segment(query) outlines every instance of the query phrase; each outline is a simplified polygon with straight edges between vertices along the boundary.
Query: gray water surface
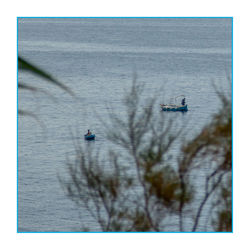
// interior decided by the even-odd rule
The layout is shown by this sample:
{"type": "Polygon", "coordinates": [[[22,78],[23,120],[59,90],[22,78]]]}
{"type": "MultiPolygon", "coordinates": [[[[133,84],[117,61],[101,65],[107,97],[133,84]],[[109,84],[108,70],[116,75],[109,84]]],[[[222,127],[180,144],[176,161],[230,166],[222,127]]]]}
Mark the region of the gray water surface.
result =
{"type": "Polygon", "coordinates": [[[46,127],[29,117],[18,117],[18,232],[72,232],[79,231],[84,224],[90,228],[95,225],[91,218],[66,197],[58,180],[58,175],[64,176],[67,171],[66,156],[74,158],[73,139],[83,140],[83,135],[90,128],[97,136],[94,147],[106,151],[109,145],[105,137],[103,125],[96,115],[98,113],[103,120],[107,120],[109,113],[107,106],[113,106],[120,116],[125,116],[122,100],[125,91],[130,88],[135,71],[137,75],[137,81],[145,85],[144,97],[145,101],[159,89],[158,103],[166,103],[171,97],[184,94],[187,100],[189,110],[186,114],[174,113],[175,118],[182,123],[188,122],[190,138],[199,132],[221,105],[212,84],[220,87],[226,94],[230,92],[230,86],[225,75],[231,74],[232,58],[232,20],[228,18],[18,18],[18,54],[50,73],[69,87],[75,92],[77,97],[73,98],[62,90],[51,85],[46,82],[28,74],[18,73],[19,80],[42,88],[52,94],[54,98],[44,93],[30,93],[29,91],[19,90],[18,107],[36,113],[38,117],[46,127]]]}

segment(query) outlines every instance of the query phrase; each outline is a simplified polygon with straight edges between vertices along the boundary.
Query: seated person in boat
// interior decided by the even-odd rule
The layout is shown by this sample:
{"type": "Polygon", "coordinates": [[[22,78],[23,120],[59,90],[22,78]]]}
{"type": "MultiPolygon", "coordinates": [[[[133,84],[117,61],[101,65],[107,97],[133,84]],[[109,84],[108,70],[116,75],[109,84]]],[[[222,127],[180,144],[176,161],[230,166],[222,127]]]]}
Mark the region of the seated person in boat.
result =
{"type": "Polygon", "coordinates": [[[181,105],[182,104],[184,107],[185,103],[185,97],[184,99],[183,97],[181,105]]]}

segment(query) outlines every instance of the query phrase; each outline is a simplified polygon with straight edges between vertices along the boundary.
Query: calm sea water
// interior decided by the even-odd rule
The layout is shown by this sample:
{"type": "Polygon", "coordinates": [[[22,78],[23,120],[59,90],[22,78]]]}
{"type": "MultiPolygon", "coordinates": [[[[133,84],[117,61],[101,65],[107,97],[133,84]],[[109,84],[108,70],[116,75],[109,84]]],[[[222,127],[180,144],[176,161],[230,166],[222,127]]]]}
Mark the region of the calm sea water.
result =
{"type": "MultiPolygon", "coordinates": [[[[66,157],[74,157],[73,139],[83,140],[83,134],[90,128],[98,136],[93,146],[104,151],[108,148],[104,133],[103,125],[96,115],[97,112],[103,119],[107,121],[109,112],[107,105],[112,106],[123,117],[122,100],[125,90],[131,86],[134,71],[137,75],[137,81],[145,85],[144,99],[150,98],[155,91],[160,89],[159,103],[166,103],[170,98],[181,94],[185,94],[190,109],[186,114],[174,113],[175,118],[182,123],[188,122],[190,138],[199,132],[203,125],[207,123],[218,109],[220,103],[212,85],[212,82],[226,93],[230,93],[230,85],[227,80],[226,76],[231,74],[232,23],[231,19],[223,18],[18,18],[18,54],[49,72],[68,86],[76,93],[77,98],[73,98],[63,91],[45,82],[27,74],[19,74],[19,80],[43,88],[55,97],[39,92],[19,91],[18,102],[20,109],[25,109],[36,114],[46,127],[29,117],[18,117],[18,231],[25,232],[79,231],[83,225],[88,226],[94,225],[92,219],[66,197],[58,180],[58,175],[64,176],[67,170],[66,157]]],[[[178,226],[173,223],[173,230],[178,230],[178,226]]]]}

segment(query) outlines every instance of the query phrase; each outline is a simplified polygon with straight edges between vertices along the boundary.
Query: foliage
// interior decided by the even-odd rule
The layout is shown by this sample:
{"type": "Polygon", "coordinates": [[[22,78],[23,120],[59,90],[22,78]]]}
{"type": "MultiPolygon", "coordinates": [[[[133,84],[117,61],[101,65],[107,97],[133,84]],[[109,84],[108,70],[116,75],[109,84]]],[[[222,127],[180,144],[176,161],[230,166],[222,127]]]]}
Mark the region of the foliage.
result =
{"type": "Polygon", "coordinates": [[[154,112],[154,98],[147,100],[147,105],[141,102],[142,88],[134,80],[132,88],[124,100],[127,116],[125,120],[115,115],[110,115],[111,125],[106,126],[107,137],[116,147],[121,147],[126,154],[121,155],[118,150],[110,150],[109,155],[109,165],[104,164],[107,160],[82,147],[80,143],[76,144],[76,157],[75,162],[68,161],[69,171],[69,180],[60,180],[68,197],[77,203],[80,207],[84,207],[86,212],[96,221],[97,226],[88,230],[93,231],[170,231],[171,219],[179,222],[179,231],[198,231],[201,215],[210,198],[212,207],[209,220],[217,231],[231,231],[231,191],[229,187],[231,170],[231,108],[230,101],[223,96],[221,97],[223,108],[201,132],[192,140],[182,145],[182,149],[177,166],[173,164],[171,151],[176,142],[180,139],[181,132],[184,128],[179,128],[174,120],[166,120],[166,116],[154,112]],[[194,176],[198,168],[204,174],[204,190],[196,187],[194,176]],[[187,227],[184,222],[186,218],[193,218],[192,226],[187,227]]]}
{"type": "Polygon", "coordinates": [[[231,224],[232,215],[231,206],[231,197],[232,193],[231,191],[232,179],[231,175],[232,169],[232,110],[231,101],[225,97],[222,93],[217,91],[217,93],[220,98],[222,105],[221,110],[215,115],[210,123],[204,127],[198,135],[191,141],[182,147],[183,156],[179,166],[184,178],[189,178],[187,176],[200,169],[204,174],[204,188],[203,192],[204,194],[197,209],[193,226],[192,231],[196,231],[202,211],[208,200],[213,195],[213,209],[218,210],[211,214],[216,213],[217,219],[212,221],[216,231],[232,231],[231,224]]]}
{"type": "MultiPolygon", "coordinates": [[[[27,60],[20,56],[18,56],[18,74],[22,74],[24,72],[28,72],[29,74],[33,74],[38,78],[36,79],[41,79],[41,78],[46,80],[51,84],[56,86],[62,89],[66,92],[73,96],[75,95],[72,91],[72,90],[45,71],[36,66],[32,63],[28,62],[27,60]]],[[[18,90],[27,90],[33,92],[42,92],[50,96],[51,98],[51,94],[49,92],[37,87],[32,84],[28,84],[23,82],[18,79],[18,90]]],[[[35,114],[27,110],[23,110],[18,107],[18,114],[22,116],[29,116],[35,119],[36,120],[41,124],[41,122],[35,114]]]]}

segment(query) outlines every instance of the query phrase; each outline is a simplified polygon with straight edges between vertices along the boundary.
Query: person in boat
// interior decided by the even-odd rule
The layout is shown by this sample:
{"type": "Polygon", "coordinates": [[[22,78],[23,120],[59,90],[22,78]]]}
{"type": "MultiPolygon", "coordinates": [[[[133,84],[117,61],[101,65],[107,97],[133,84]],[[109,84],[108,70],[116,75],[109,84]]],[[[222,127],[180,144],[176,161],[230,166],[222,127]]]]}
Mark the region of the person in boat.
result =
{"type": "Polygon", "coordinates": [[[185,103],[185,98],[183,98],[181,103],[184,107],[185,103]]]}
{"type": "Polygon", "coordinates": [[[89,136],[93,133],[90,132],[90,130],[87,131],[89,132],[85,135],[89,136]]]}

